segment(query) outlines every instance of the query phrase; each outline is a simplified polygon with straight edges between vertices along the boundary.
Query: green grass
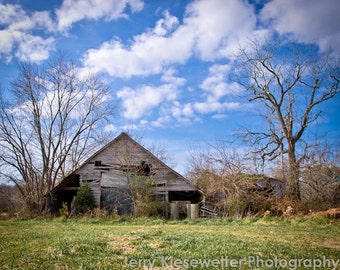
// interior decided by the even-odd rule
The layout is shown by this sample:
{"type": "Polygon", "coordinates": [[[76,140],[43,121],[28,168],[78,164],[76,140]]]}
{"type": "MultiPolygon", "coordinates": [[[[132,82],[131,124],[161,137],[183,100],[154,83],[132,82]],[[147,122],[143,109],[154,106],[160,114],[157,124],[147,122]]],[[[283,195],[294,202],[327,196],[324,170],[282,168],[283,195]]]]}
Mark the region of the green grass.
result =
{"type": "MultiPolygon", "coordinates": [[[[16,220],[0,221],[0,269],[172,269],[166,267],[171,265],[175,269],[304,269],[315,264],[329,262],[324,260],[340,260],[340,223],[321,217],[286,220],[271,218],[256,219],[250,218],[237,220],[225,219],[170,221],[152,218],[126,218],[65,220],[61,219],[47,220],[16,220]],[[199,259],[205,259],[209,266],[200,267],[199,259]],[[155,267],[143,268],[144,263],[149,267],[153,262],[155,267]],[[300,259],[300,267],[293,267],[298,265],[300,259]]],[[[325,268],[321,267],[315,269],[333,269],[333,267],[325,268]]]]}

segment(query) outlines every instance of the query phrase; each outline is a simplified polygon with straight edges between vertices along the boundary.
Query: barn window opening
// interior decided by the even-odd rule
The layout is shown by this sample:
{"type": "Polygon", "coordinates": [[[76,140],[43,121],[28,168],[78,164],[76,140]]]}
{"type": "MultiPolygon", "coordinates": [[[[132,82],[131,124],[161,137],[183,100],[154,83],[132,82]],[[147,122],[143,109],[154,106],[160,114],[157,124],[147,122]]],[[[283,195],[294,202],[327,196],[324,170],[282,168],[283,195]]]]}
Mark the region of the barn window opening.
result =
{"type": "Polygon", "coordinates": [[[101,161],[95,161],[95,167],[99,167],[103,165],[102,164],[101,161]]]}
{"type": "Polygon", "coordinates": [[[141,161],[139,168],[138,173],[143,176],[150,176],[151,168],[151,164],[147,164],[145,161],[141,161]]]}

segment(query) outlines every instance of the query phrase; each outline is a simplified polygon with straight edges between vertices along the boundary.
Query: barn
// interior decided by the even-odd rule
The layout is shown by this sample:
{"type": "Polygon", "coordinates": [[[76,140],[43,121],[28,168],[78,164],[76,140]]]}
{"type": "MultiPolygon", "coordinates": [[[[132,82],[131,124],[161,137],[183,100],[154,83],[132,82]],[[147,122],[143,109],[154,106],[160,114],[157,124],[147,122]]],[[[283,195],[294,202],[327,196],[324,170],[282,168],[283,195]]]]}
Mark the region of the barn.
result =
{"type": "Polygon", "coordinates": [[[201,199],[201,194],[198,189],[180,174],[168,166],[149,151],[134,140],[126,133],[121,134],[93,155],[78,168],[64,178],[52,191],[53,202],[51,207],[52,212],[57,212],[65,202],[70,206],[80,186],[83,182],[87,182],[91,189],[95,199],[95,206],[111,211],[114,210],[119,214],[133,214],[133,210],[131,196],[129,196],[129,182],[133,176],[141,181],[147,178],[153,179],[152,194],[160,198],[164,206],[164,215],[169,216],[169,205],[173,202],[185,204],[197,204],[201,199]]]}

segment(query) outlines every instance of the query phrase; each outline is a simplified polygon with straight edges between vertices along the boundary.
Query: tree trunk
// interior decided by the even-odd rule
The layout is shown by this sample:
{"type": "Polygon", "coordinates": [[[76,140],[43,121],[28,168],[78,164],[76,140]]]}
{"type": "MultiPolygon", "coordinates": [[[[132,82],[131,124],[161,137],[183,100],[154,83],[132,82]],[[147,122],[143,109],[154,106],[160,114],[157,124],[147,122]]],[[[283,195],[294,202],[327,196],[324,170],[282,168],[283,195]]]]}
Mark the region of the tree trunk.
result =
{"type": "Polygon", "coordinates": [[[288,149],[289,169],[288,187],[286,195],[287,198],[294,200],[300,200],[301,198],[300,192],[299,175],[299,165],[296,158],[295,149],[294,145],[290,145],[288,149]]]}

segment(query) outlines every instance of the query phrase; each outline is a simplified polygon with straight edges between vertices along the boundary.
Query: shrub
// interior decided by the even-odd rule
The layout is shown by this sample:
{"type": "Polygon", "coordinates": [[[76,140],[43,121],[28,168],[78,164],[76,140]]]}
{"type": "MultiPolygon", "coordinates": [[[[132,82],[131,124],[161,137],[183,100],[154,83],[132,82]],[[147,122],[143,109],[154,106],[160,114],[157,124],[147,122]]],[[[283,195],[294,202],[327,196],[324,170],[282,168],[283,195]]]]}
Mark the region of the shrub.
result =
{"type": "Polygon", "coordinates": [[[152,190],[155,185],[155,180],[151,178],[144,176],[133,176],[129,185],[133,201],[134,207],[134,216],[153,216],[159,214],[162,210],[163,204],[160,198],[152,194],[152,190]]]}
{"type": "Polygon", "coordinates": [[[74,201],[74,207],[76,214],[82,214],[93,209],[94,207],[94,203],[95,203],[93,194],[89,185],[87,182],[84,182],[80,187],[74,201]]]}
{"type": "Polygon", "coordinates": [[[59,210],[59,216],[65,218],[67,218],[69,215],[68,204],[65,202],[63,202],[61,208],[59,210]]]}

